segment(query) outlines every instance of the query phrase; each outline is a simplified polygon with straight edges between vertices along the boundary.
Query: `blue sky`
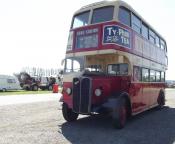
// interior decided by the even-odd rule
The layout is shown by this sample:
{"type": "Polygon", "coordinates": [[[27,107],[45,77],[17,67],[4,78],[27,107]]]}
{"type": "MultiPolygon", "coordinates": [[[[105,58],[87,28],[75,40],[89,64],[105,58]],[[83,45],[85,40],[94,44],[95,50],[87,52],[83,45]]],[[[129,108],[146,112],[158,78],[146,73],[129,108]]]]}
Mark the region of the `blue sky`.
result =
{"type": "MultiPolygon", "coordinates": [[[[95,2],[100,0],[79,0],[69,1],[47,0],[0,0],[0,54],[1,52],[0,61],[0,74],[11,74],[15,72],[19,72],[22,68],[27,66],[31,67],[54,68],[59,68],[61,64],[61,60],[64,58],[70,25],[73,13],[82,6],[95,2]]],[[[175,79],[175,66],[173,58],[175,54],[174,46],[175,30],[175,0],[148,0],[144,1],[140,0],[123,0],[128,3],[150,24],[166,39],[168,47],[169,65],[167,73],[167,79],[175,79]]]]}

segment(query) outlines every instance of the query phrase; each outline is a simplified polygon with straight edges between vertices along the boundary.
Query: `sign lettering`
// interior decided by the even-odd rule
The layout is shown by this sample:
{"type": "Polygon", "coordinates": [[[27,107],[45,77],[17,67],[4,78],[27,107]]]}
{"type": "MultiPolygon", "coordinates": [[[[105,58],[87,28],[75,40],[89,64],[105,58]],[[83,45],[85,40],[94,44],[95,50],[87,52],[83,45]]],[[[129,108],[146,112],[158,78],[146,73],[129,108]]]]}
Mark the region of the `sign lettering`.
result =
{"type": "Polygon", "coordinates": [[[111,25],[113,26],[105,26],[104,29],[103,34],[104,32],[103,43],[104,44],[116,44],[129,48],[131,48],[131,35],[130,31],[127,30],[116,25],[111,25]]]}

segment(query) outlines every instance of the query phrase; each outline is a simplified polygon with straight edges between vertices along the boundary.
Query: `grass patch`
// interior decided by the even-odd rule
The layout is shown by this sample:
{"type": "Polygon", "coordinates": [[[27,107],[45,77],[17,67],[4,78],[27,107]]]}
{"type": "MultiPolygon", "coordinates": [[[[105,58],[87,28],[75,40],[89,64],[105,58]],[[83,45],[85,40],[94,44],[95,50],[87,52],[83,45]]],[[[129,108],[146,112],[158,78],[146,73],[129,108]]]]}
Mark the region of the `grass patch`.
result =
{"type": "Polygon", "coordinates": [[[0,92],[0,96],[13,95],[18,95],[31,94],[45,94],[52,93],[52,91],[41,90],[35,91],[30,91],[22,90],[18,90],[16,91],[12,91],[0,92]]]}

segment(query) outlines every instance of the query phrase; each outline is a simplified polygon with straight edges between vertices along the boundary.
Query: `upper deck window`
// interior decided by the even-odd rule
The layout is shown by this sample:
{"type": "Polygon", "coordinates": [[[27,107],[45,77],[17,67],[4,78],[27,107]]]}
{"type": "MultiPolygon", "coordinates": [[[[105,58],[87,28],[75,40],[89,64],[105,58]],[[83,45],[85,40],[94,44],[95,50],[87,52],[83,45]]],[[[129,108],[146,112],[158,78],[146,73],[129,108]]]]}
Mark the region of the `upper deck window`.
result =
{"type": "Polygon", "coordinates": [[[84,12],[74,16],[72,28],[78,28],[76,27],[86,26],[88,23],[90,11],[86,11],[88,12],[84,12]]]}
{"type": "Polygon", "coordinates": [[[92,19],[92,24],[97,23],[108,21],[112,20],[113,19],[113,15],[114,7],[112,6],[109,6],[105,7],[94,9],[92,19]]]}
{"type": "Polygon", "coordinates": [[[156,37],[155,33],[151,30],[149,28],[149,39],[154,45],[155,43],[156,37]]]}
{"type": "Polygon", "coordinates": [[[160,39],[156,34],[156,46],[159,47],[160,47],[160,39]]]}
{"type": "Polygon", "coordinates": [[[165,50],[165,43],[161,38],[160,43],[160,45],[162,50],[165,50]]]}
{"type": "Polygon", "coordinates": [[[142,36],[147,39],[148,39],[148,27],[144,24],[142,22],[142,36]]]}
{"type": "Polygon", "coordinates": [[[132,27],[134,30],[140,34],[141,32],[141,21],[138,17],[133,14],[132,15],[132,27]]]}
{"type": "Polygon", "coordinates": [[[130,11],[129,11],[123,7],[120,7],[119,10],[118,18],[120,22],[128,26],[130,26],[130,20],[131,22],[130,17],[130,11]]]}

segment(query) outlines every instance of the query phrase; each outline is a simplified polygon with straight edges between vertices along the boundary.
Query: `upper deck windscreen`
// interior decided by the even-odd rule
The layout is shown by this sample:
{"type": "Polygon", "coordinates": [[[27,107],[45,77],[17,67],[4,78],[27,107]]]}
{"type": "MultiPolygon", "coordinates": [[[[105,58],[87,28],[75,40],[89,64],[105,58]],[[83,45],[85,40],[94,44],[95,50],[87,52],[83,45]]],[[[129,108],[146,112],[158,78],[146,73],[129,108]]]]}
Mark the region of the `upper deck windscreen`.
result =
{"type": "MultiPolygon", "coordinates": [[[[109,21],[113,19],[114,7],[115,6],[104,6],[106,7],[102,7],[94,9],[93,10],[92,15],[92,19],[90,21],[91,24],[99,23],[109,21]]],[[[90,11],[86,11],[86,12],[81,13],[74,16],[72,26],[72,28],[76,28],[88,25],[89,19],[91,17],[90,15],[90,11]]]]}
{"type": "Polygon", "coordinates": [[[114,7],[112,6],[109,6],[105,7],[94,9],[92,19],[92,24],[97,23],[108,21],[112,20],[113,19],[113,15],[114,7]]]}
{"type": "Polygon", "coordinates": [[[88,12],[84,12],[74,16],[72,28],[78,28],[76,27],[86,26],[88,23],[90,11],[86,11],[88,12]]]}

